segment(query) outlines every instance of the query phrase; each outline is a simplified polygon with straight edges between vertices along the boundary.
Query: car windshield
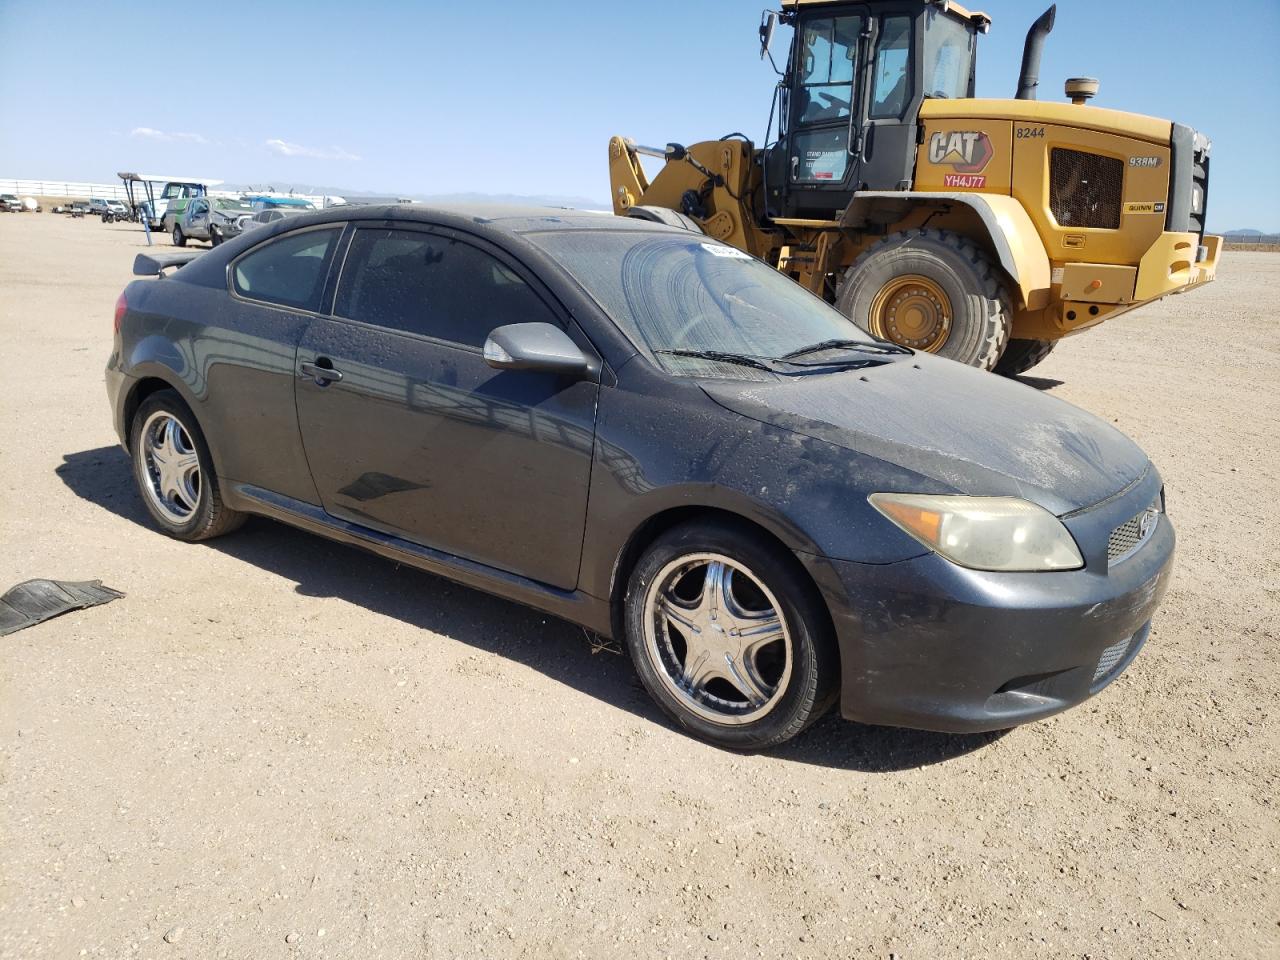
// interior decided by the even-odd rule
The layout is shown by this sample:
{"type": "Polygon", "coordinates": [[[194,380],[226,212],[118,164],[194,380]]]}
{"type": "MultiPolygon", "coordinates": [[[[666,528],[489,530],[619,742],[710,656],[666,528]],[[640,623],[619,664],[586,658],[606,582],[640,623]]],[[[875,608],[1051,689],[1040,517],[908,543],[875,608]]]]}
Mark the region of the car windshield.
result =
{"type": "MultiPolygon", "coordinates": [[[[771,361],[827,342],[878,343],[839,312],[784,275],[739,250],[697,235],[627,230],[553,230],[528,234],[527,238],[553,256],[588,291],[639,348],[647,348],[670,373],[699,372],[708,360],[724,364],[726,355],[771,361]]],[[[738,364],[738,374],[750,376],[752,367],[738,364]]]]}
{"type": "Polygon", "coordinates": [[[216,209],[227,211],[235,211],[252,212],[253,208],[249,203],[233,199],[218,199],[213,202],[216,209]]]}

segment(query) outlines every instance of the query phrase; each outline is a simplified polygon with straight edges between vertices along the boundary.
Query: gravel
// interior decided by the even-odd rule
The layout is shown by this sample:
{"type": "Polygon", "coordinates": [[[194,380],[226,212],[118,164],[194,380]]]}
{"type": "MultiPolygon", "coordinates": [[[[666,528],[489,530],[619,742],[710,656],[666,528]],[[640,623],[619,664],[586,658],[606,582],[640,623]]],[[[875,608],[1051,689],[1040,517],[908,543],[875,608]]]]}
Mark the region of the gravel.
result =
{"type": "Polygon", "coordinates": [[[1163,473],[1180,538],[1176,577],[1144,653],[1112,687],[1077,710],[1000,736],[947,737],[825,720],[789,747],[758,757],[718,752],[672,730],[648,702],[624,657],[595,655],[580,629],[265,520],[205,546],[172,542],[149,528],[110,424],[102,382],[114,303],[143,240],[135,227],[44,215],[0,216],[0,587],[33,577],[101,579],[128,597],[5,637],[0,658],[0,958],[176,956],[559,957],[567,956],[1137,958],[1277,955],[1280,948],[1277,710],[1280,669],[1280,451],[1280,256],[1228,253],[1216,285],[1147,308],[1065,343],[1026,379],[1115,423],[1145,447],[1163,473]]]}

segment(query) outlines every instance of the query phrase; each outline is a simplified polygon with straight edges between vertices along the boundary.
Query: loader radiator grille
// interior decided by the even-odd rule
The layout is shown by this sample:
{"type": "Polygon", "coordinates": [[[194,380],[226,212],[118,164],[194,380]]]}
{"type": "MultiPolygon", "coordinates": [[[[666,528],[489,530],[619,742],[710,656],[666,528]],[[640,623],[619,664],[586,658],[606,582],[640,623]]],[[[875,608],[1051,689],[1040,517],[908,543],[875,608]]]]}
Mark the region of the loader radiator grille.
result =
{"type": "Polygon", "coordinates": [[[1069,149],[1056,148],[1051,151],[1050,168],[1050,207],[1059,226],[1108,229],[1119,229],[1121,217],[1124,164],[1121,160],[1069,149]]]}

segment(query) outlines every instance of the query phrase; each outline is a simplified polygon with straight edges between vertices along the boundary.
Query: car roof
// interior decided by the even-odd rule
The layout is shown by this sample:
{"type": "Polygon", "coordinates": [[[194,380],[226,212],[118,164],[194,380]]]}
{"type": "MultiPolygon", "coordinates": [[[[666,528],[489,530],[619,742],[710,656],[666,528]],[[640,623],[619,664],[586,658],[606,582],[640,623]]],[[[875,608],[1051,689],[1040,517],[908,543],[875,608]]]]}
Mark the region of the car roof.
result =
{"type": "Polygon", "coordinates": [[[469,204],[414,204],[342,205],[290,218],[290,230],[302,225],[338,221],[381,220],[425,223],[456,227],[474,232],[512,235],[538,231],[561,229],[596,229],[666,231],[673,229],[653,222],[616,216],[607,211],[590,211],[530,205],[469,204]]]}

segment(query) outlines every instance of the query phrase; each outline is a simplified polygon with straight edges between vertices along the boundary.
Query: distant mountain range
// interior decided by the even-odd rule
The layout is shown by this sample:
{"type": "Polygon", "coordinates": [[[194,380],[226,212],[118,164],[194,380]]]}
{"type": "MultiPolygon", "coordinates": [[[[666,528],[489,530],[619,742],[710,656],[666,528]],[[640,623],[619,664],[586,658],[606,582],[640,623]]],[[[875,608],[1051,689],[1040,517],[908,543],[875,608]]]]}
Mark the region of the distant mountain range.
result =
{"type": "Polygon", "coordinates": [[[1244,238],[1260,236],[1276,236],[1278,233],[1271,231],[1264,231],[1250,228],[1225,231],[1222,235],[1225,237],[1238,238],[1244,238]]]}
{"type": "Polygon", "coordinates": [[[351,201],[405,199],[429,203],[452,204],[465,203],[570,207],[580,209],[611,210],[611,204],[607,201],[578,196],[469,193],[432,194],[392,193],[310,184],[255,183],[251,184],[222,184],[218,189],[248,193],[259,191],[308,195],[339,196],[351,201]]]}

